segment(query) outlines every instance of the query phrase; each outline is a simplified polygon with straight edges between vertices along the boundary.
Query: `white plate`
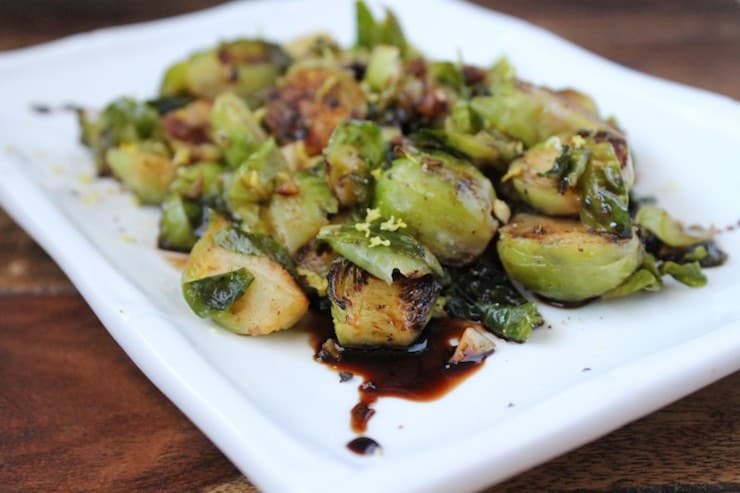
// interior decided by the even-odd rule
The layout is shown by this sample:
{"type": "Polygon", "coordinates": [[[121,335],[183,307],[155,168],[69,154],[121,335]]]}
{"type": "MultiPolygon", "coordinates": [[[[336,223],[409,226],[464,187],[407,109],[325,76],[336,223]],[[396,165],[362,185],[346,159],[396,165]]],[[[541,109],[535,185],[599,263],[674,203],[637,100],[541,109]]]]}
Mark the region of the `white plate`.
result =
{"type": "MultiPolygon", "coordinates": [[[[0,198],[3,206],[59,263],[116,340],[147,376],[261,488],[270,491],[471,491],[507,477],[597,437],[740,368],[740,237],[727,232],[718,239],[731,256],[725,267],[708,271],[710,286],[696,291],[670,283],[664,292],[567,311],[541,307],[552,329],[541,328],[525,345],[502,344],[479,372],[440,401],[420,404],[396,399],[382,399],[367,432],[384,446],[384,456],[366,459],[352,454],[343,445],[352,438],[347,415],[357,396],[356,384],[340,384],[336,374],[313,361],[305,334],[287,332],[264,338],[237,337],[194,317],[180,296],[178,273],[155,248],[157,210],[134,207],[130,197],[111,181],[90,181],[91,158],[77,143],[77,128],[70,114],[36,115],[29,111],[30,102],[102,104],[121,93],[142,97],[153,95],[163,68],[178,57],[223,38],[259,34],[282,40],[313,30],[331,30],[342,42],[351,42],[354,28],[352,2],[313,1],[243,2],[176,19],[80,35],[44,46],[0,55],[0,198]]],[[[455,58],[460,49],[467,61],[487,64],[505,52],[523,77],[554,86],[576,86],[594,95],[606,113],[615,113],[629,134],[640,170],[640,190],[658,195],[663,206],[692,223],[736,224],[739,216],[737,145],[740,141],[740,106],[731,100],[642,75],[599,58],[548,33],[517,20],[451,0],[384,1],[397,11],[412,40],[431,56],[455,58]]]]}

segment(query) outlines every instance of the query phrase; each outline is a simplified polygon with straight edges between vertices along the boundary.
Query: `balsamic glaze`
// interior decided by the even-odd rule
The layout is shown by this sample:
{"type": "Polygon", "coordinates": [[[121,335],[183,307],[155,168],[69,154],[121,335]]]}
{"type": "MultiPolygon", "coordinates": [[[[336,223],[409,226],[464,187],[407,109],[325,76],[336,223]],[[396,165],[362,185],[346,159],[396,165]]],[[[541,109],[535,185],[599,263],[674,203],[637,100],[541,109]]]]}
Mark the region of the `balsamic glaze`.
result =
{"type": "Polygon", "coordinates": [[[347,448],[354,453],[361,455],[377,455],[381,453],[382,448],[378,442],[371,438],[364,436],[360,436],[347,443],[347,448]]]}
{"type": "Polygon", "coordinates": [[[589,304],[599,298],[590,298],[585,300],[574,302],[569,302],[556,300],[548,298],[547,297],[535,294],[538,300],[546,304],[556,308],[565,309],[574,309],[582,307],[589,304]]]}
{"type": "Polygon", "coordinates": [[[350,412],[352,429],[359,434],[365,431],[369,420],[376,412],[371,406],[381,397],[396,397],[416,401],[429,401],[437,399],[449,392],[481,366],[482,361],[452,365],[446,363],[455,350],[454,339],[458,339],[471,323],[452,319],[441,319],[433,320],[417,342],[408,348],[393,349],[387,348],[358,349],[346,348],[341,352],[341,361],[322,361],[319,355],[322,344],[329,338],[334,336],[331,320],[328,316],[313,313],[303,325],[310,330],[316,360],[339,372],[348,372],[364,379],[358,387],[359,400],[350,412]]]}

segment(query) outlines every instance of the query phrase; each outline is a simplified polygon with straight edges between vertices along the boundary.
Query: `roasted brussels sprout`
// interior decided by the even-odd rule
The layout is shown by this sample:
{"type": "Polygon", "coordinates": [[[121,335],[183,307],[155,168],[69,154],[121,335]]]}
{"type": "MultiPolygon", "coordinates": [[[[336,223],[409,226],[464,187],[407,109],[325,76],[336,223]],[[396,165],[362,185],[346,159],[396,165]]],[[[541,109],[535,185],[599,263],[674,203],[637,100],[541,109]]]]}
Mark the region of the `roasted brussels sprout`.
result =
{"type": "Polygon", "coordinates": [[[351,73],[340,68],[328,65],[312,64],[297,64],[292,67],[278,85],[277,89],[269,97],[264,122],[272,134],[276,135],[280,144],[304,139],[308,155],[319,154],[326,145],[334,129],[342,122],[351,118],[363,119],[368,111],[364,94],[351,73]]]}
{"type": "Polygon", "coordinates": [[[220,96],[215,100],[211,117],[211,122],[216,140],[223,150],[226,162],[233,167],[239,167],[267,138],[265,132],[258,124],[245,102],[234,94],[227,93],[220,96]]]}
{"type": "Polygon", "coordinates": [[[175,178],[178,165],[171,159],[165,146],[159,142],[153,141],[144,141],[137,144],[125,144],[119,147],[108,150],[105,158],[115,176],[137,195],[144,204],[158,204],[164,199],[170,184],[175,178]]]}
{"type": "Polygon", "coordinates": [[[212,103],[204,100],[196,100],[186,105],[162,116],[162,122],[164,137],[172,148],[178,162],[183,164],[205,160],[210,161],[219,161],[222,156],[222,150],[214,143],[211,121],[212,103]]]}
{"type": "Polygon", "coordinates": [[[287,164],[282,154],[271,137],[252,153],[238,168],[233,174],[227,189],[227,199],[230,210],[253,229],[262,229],[260,222],[260,206],[268,202],[276,188],[276,180],[284,174],[283,181],[287,180],[287,164]]]}
{"type": "MultiPolygon", "coordinates": [[[[559,137],[552,137],[528,150],[522,157],[512,162],[506,175],[504,181],[510,180],[520,199],[535,209],[549,215],[577,215],[581,205],[581,196],[578,190],[573,186],[561,187],[559,177],[552,176],[548,173],[563,154],[563,146],[559,137]]],[[[581,162],[573,163],[580,168],[581,174],[589,157],[581,152],[581,162]]]]}
{"type": "Polygon", "coordinates": [[[197,53],[185,60],[175,64],[168,69],[161,84],[160,93],[164,95],[189,94],[197,97],[214,98],[224,92],[231,91],[243,97],[254,96],[274,83],[290,63],[290,57],[277,45],[260,40],[241,39],[222,43],[214,49],[197,53]]]}
{"type": "Polygon", "coordinates": [[[296,271],[305,286],[313,290],[320,297],[327,297],[328,283],[327,278],[333,262],[338,256],[327,243],[315,240],[300,249],[295,255],[296,271]]]}
{"type": "Polygon", "coordinates": [[[684,248],[712,240],[712,232],[700,228],[686,229],[681,223],[670,216],[665,210],[652,206],[646,206],[639,209],[635,218],[635,222],[641,227],[645,229],[657,237],[661,242],[670,247],[684,248]]]}
{"type": "Polygon", "coordinates": [[[379,167],[385,158],[386,146],[381,128],[373,122],[350,120],[339,125],[334,131],[324,152],[325,157],[328,167],[328,181],[340,204],[346,207],[366,204],[370,201],[372,178],[369,172],[379,167]]]}
{"type": "Polygon", "coordinates": [[[106,154],[108,150],[123,144],[135,143],[145,140],[156,138],[160,132],[160,123],[159,114],[153,107],[130,98],[120,98],[110,103],[98,114],[84,110],[78,111],[78,118],[81,129],[81,142],[92,150],[96,170],[99,174],[104,175],[110,172],[106,158],[106,154]]]}
{"type": "Polygon", "coordinates": [[[430,274],[414,279],[399,276],[390,284],[373,276],[345,259],[334,263],[329,274],[329,285],[328,294],[332,304],[331,309],[335,332],[339,343],[343,346],[379,346],[404,347],[410,345],[419,335],[430,319],[432,310],[440,290],[440,285],[430,274]]]}
{"type": "Polygon", "coordinates": [[[324,174],[317,169],[292,173],[272,197],[266,211],[266,215],[270,230],[272,236],[292,254],[313,239],[322,227],[329,223],[326,215],[336,213],[338,208],[337,201],[332,194],[324,174]]]}
{"type": "Polygon", "coordinates": [[[406,227],[404,222],[394,218],[386,220],[381,219],[375,210],[370,210],[364,222],[360,222],[353,225],[331,225],[323,227],[316,238],[328,243],[334,251],[343,256],[370,273],[388,283],[392,283],[395,274],[399,273],[408,278],[415,278],[432,273],[442,280],[446,274],[433,254],[413,237],[400,230],[406,227]]]}
{"type": "Polygon", "coordinates": [[[565,302],[576,302],[599,296],[621,284],[640,266],[645,252],[637,235],[625,239],[589,232],[585,226],[576,220],[551,218],[528,214],[516,214],[506,227],[501,228],[497,248],[500,259],[508,275],[532,291],[550,299],[565,302]]]}
{"type": "Polygon", "coordinates": [[[377,180],[374,204],[383,216],[400,218],[408,225],[411,232],[443,263],[454,265],[462,265],[469,262],[482,253],[496,232],[498,223],[492,214],[496,196],[491,182],[479,171],[467,162],[442,153],[410,153],[405,157],[396,159],[388,169],[384,169],[377,180]]]}
{"type": "Polygon", "coordinates": [[[584,130],[604,130],[620,136],[620,130],[614,125],[600,118],[592,103],[584,105],[583,101],[591,101],[585,96],[576,98],[574,90],[560,92],[538,87],[519,81],[509,83],[499,84],[492,87],[492,95],[473,98],[470,107],[477,113],[487,126],[495,128],[523,142],[528,146],[532,146],[552,136],[584,130]]]}
{"type": "Polygon", "coordinates": [[[201,316],[208,316],[223,327],[240,334],[261,335],[292,327],[308,310],[308,300],[287,270],[279,263],[257,246],[250,234],[237,230],[222,217],[212,212],[208,229],[192,249],[182,277],[184,295],[190,306],[201,316]]]}
{"type": "Polygon", "coordinates": [[[222,174],[223,174],[225,167],[220,164],[213,162],[201,162],[186,166],[179,167],[176,172],[176,177],[170,185],[169,190],[186,199],[195,201],[196,200],[214,206],[220,204],[222,200],[223,186],[222,174]]]}

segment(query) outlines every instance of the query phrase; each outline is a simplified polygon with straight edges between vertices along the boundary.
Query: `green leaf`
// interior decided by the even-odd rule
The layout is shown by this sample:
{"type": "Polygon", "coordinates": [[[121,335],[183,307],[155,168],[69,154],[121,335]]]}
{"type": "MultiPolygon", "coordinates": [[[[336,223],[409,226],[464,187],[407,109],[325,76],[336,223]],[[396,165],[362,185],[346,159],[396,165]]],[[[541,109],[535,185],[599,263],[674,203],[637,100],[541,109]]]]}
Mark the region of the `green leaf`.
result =
{"type": "Polygon", "coordinates": [[[230,226],[214,234],[214,242],[219,246],[228,250],[246,255],[266,256],[280,264],[292,273],[295,271],[295,265],[287,250],[268,235],[243,231],[233,226],[230,226]]]}
{"type": "Polygon", "coordinates": [[[488,330],[501,337],[518,342],[526,341],[534,328],[540,325],[544,322],[534,303],[527,301],[514,287],[501,267],[493,260],[482,257],[472,265],[451,270],[451,283],[443,294],[446,298],[445,310],[452,317],[481,322],[488,330]]]}
{"type": "Polygon", "coordinates": [[[255,278],[245,267],[237,270],[188,282],[183,284],[183,296],[193,311],[199,316],[203,318],[211,316],[216,312],[222,312],[226,310],[243,295],[255,278]]]}
{"type": "Polygon", "coordinates": [[[707,278],[702,272],[699,262],[693,262],[681,264],[671,261],[667,261],[662,264],[661,269],[662,272],[671,276],[678,281],[687,286],[692,287],[704,287],[707,283],[707,278]]]}
{"type": "Polygon", "coordinates": [[[622,284],[616,288],[602,295],[602,299],[612,299],[627,296],[640,291],[658,291],[662,286],[662,282],[659,275],[657,276],[650,270],[646,268],[641,268],[634,273],[622,284]]]}
{"type": "Polygon", "coordinates": [[[565,145],[561,154],[555,161],[552,168],[543,175],[554,178],[558,180],[558,190],[562,195],[566,189],[575,187],[585,171],[590,159],[590,152],[586,148],[577,149],[571,146],[565,145]]]}
{"type": "Polygon", "coordinates": [[[628,208],[628,194],[622,177],[620,164],[610,143],[606,142],[590,146],[594,155],[580,178],[579,185],[583,198],[579,215],[582,223],[595,232],[610,234],[620,238],[632,238],[632,222],[628,208]]]}
{"type": "Polygon", "coordinates": [[[674,247],[687,247],[699,243],[711,240],[712,232],[697,228],[687,231],[680,222],[673,218],[664,210],[660,208],[652,206],[645,206],[638,211],[635,218],[635,222],[655,235],[660,241],[669,246],[674,247]]]}

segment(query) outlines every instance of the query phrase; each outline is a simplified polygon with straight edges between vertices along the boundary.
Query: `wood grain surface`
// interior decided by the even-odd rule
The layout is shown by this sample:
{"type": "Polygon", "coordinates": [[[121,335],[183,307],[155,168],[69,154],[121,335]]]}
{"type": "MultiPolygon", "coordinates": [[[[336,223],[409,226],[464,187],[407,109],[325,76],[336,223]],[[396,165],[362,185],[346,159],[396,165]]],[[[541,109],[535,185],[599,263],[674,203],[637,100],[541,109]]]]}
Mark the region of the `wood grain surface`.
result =
{"type": "MultiPolygon", "coordinates": [[[[31,239],[0,210],[0,492],[31,491],[175,491],[252,492],[257,491],[213,445],[143,376],[107,333],[61,271],[31,239]]],[[[553,491],[740,492],[740,376],[739,372],[588,445],[491,488],[487,492],[553,491]]],[[[539,24],[603,56],[643,71],[740,98],[740,4],[734,1],[666,0],[597,1],[491,0],[476,2],[539,24]]],[[[144,20],[194,10],[213,3],[200,0],[150,2],[146,0],[110,1],[3,0],[0,4],[0,49],[15,48],[98,27],[144,20]]]]}

